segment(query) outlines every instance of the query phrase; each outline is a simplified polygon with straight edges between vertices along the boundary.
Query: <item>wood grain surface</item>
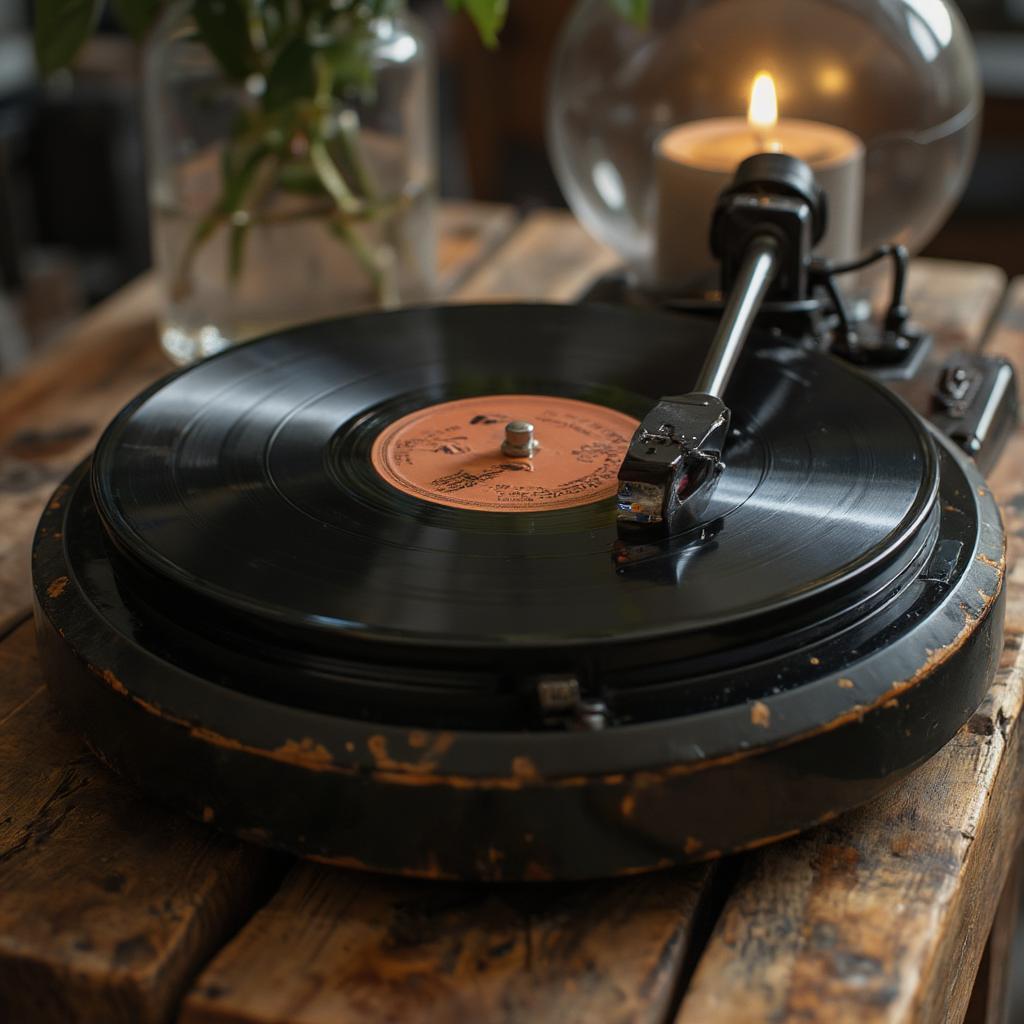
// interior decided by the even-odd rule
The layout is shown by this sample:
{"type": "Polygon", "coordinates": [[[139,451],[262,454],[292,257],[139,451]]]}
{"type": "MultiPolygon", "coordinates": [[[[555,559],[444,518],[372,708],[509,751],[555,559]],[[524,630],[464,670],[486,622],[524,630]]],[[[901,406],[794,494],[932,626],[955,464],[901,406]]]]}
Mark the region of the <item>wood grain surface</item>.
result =
{"type": "Polygon", "coordinates": [[[595,278],[617,265],[618,259],[611,250],[594,241],[570,215],[558,211],[543,210],[532,213],[492,259],[480,265],[451,297],[455,302],[491,302],[524,301],[574,302],[595,278]]]}
{"type": "MultiPolygon", "coordinates": [[[[54,719],[37,674],[28,624],[28,543],[38,511],[54,483],[89,449],[102,426],[132,394],[168,368],[155,343],[155,284],[147,278],[92,314],[72,335],[0,392],[0,634],[12,630],[0,644],[0,1022],[136,1022],[319,1024],[350,1021],[597,1022],[929,1022],[961,1020],[1020,832],[1022,645],[1024,633],[1024,484],[1024,434],[1017,433],[990,484],[1005,506],[1012,544],[1007,647],[999,677],[981,710],[944,750],[887,797],[799,838],[720,864],[615,882],[494,888],[395,881],[287,861],[224,839],[150,805],[96,763],[54,719]]],[[[445,280],[458,301],[570,300],[613,260],[565,215],[541,211],[518,226],[503,208],[465,207],[447,214],[445,280]]],[[[917,261],[910,276],[911,301],[919,319],[938,331],[938,352],[980,339],[998,306],[1005,282],[994,267],[917,261]]],[[[1024,285],[1016,284],[988,345],[1024,365],[1024,285]]]]}
{"type": "MultiPolygon", "coordinates": [[[[1024,693],[1021,647],[1024,622],[1022,540],[1024,435],[1018,430],[989,483],[1003,508],[1009,535],[1007,633],[1002,668],[988,699],[952,742],[894,791],[868,806],[804,836],[767,849],[745,861],[738,884],[726,904],[682,1004],[676,1024],[716,1021],[929,1022],[962,1021],[1000,895],[1020,842],[1022,766],[1020,718],[1024,693]]],[[[995,307],[991,290],[984,305],[950,298],[956,277],[935,278],[935,285],[918,278],[917,310],[939,310],[939,355],[950,341],[976,344],[995,307]]],[[[1024,290],[1014,288],[986,345],[1015,361],[1018,374],[1024,375],[1024,335],[1019,331],[1024,290]]]]}
{"type": "Polygon", "coordinates": [[[701,917],[699,913],[711,871],[707,866],[620,882],[493,886],[395,882],[301,865],[294,868],[281,890],[204,973],[186,1002],[180,1024],[223,1024],[240,1021],[310,1024],[354,1024],[358,1022],[505,1022],[574,1024],[664,1021],[701,917]]]}
{"type": "Polygon", "coordinates": [[[167,812],[112,775],[57,720],[37,669],[31,623],[24,623],[0,647],[0,1020],[14,1024],[42,1021],[150,1024],[167,1020],[181,987],[254,908],[281,871],[280,863],[267,852],[223,838],[212,831],[167,812]]]}
{"type": "MultiPolygon", "coordinates": [[[[31,624],[22,623],[29,611],[29,542],[41,508],[59,479],[88,452],[100,430],[126,400],[171,367],[158,348],[154,319],[158,297],[153,278],[144,278],[87,317],[76,330],[19,376],[0,387],[0,826],[0,1021],[4,1024],[86,1024],[145,1024],[170,1020],[184,985],[280,877],[284,861],[165,812],[112,774],[57,722],[37,670],[31,624]]],[[[441,273],[455,284],[512,231],[514,219],[506,208],[471,204],[447,209],[441,273]]]]}
{"type": "Polygon", "coordinates": [[[713,1021],[931,1022],[962,1020],[998,900],[1018,842],[1019,788],[1022,782],[1020,728],[1022,677],[1017,662],[1021,638],[1016,634],[1007,649],[1007,663],[982,708],[950,744],[889,795],[804,836],[773,846],[746,860],[738,884],[728,900],[682,1004],[677,1024],[713,1021]]]}
{"type": "Polygon", "coordinates": [[[964,1020],[965,1024],[1012,1024],[1008,1002],[1014,969],[1013,950],[1020,915],[1021,895],[1022,858],[1018,851],[1000,897],[995,916],[964,1020]]]}

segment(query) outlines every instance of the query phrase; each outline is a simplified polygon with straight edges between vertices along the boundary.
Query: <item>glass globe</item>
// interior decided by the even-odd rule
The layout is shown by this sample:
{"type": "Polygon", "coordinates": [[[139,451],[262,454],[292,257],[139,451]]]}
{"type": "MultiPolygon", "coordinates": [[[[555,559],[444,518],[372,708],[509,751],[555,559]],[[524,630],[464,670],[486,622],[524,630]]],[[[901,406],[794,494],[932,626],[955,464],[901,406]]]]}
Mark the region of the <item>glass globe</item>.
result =
{"type": "Polygon", "coordinates": [[[840,185],[845,195],[831,196],[833,212],[855,220],[831,255],[856,256],[895,240],[916,252],[932,238],[963,191],[975,157],[982,99],[981,80],[969,32],[954,4],[937,0],[652,0],[649,20],[643,28],[622,17],[611,0],[580,0],[564,30],[556,52],[548,104],[548,142],[555,170],[569,205],[588,231],[617,250],[643,281],[657,278],[658,244],[693,248],[693,263],[714,269],[707,242],[712,204],[726,173],[719,166],[702,196],[703,179],[685,178],[669,196],[657,165],[713,171],[714,160],[696,144],[671,152],[672,134],[707,133],[716,125],[737,137],[727,147],[712,139],[704,148],[738,160],[761,149],[788,151],[803,144],[801,133],[826,137],[833,127],[850,141],[850,172],[840,185]]]}

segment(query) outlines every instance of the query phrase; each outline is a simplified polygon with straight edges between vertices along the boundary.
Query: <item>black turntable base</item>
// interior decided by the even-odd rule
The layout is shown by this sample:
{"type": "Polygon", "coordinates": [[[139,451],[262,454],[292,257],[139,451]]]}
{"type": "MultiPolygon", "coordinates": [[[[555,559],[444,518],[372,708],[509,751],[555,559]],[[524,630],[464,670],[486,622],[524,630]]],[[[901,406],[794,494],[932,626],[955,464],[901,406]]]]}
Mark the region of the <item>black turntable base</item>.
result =
{"type": "Polygon", "coordinates": [[[727,393],[733,416],[724,472],[699,527],[667,538],[623,535],[616,527],[616,474],[634,429],[662,393],[687,387],[711,342],[712,323],[601,306],[419,309],[304,327],[232,350],[158,384],[116,417],[93,457],[61,486],[40,525],[33,553],[42,662],[57,701],[105,761],[167,802],[239,835],[335,863],[434,877],[517,879],[614,875],[721,855],[803,828],[870,798],[942,746],[979,705],[1001,651],[1003,534],[996,506],[974,464],[882,386],[830,356],[753,337],[727,393]],[[531,459],[510,458],[501,448],[509,422],[529,419],[539,446],[531,459]]]}

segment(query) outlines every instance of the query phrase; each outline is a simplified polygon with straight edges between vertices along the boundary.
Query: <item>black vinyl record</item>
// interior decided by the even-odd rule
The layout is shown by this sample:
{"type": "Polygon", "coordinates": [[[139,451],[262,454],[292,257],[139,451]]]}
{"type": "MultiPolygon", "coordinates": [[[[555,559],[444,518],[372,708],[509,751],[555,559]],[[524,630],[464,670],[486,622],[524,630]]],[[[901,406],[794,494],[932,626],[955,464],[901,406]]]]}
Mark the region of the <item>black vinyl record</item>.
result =
{"type": "MultiPolygon", "coordinates": [[[[715,539],[688,553],[681,571],[678,541],[635,558],[616,541],[614,501],[608,498],[568,508],[497,513],[447,507],[399,491],[371,464],[372,443],[390,423],[416,409],[466,398],[457,408],[466,421],[490,414],[500,393],[563,396],[640,418],[664,390],[686,391],[710,331],[665,318],[646,323],[618,310],[515,308],[426,310],[357,319],[334,327],[317,326],[251,345],[196,367],[138,400],[113,425],[98,448],[93,476],[98,508],[111,536],[135,560],[174,585],[276,626],[291,626],[347,649],[376,641],[418,648],[417,657],[445,665],[445,651],[620,647],[670,640],[681,655],[707,648],[709,634],[750,634],[784,608],[792,625],[878,582],[880,571],[893,577],[919,553],[913,542],[933,507],[937,476],[932,444],[914,415],[886,390],[825,357],[772,345],[753,346],[726,398],[736,410],[726,469],[708,516],[715,539]]],[[[630,435],[622,431],[606,459],[612,480],[630,435]]],[[[542,446],[534,462],[556,457],[542,446]]]]}

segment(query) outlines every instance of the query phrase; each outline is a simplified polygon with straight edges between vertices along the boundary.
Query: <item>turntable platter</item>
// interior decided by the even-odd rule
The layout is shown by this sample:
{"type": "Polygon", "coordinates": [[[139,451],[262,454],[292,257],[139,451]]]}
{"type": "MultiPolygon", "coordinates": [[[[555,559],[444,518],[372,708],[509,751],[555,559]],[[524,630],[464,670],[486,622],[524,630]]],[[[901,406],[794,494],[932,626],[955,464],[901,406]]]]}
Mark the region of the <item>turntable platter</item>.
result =
{"type": "Polygon", "coordinates": [[[234,349],[156,385],[117,416],[94,455],[63,483],[42,518],[33,551],[40,657],[56,702],[107,762],[169,803],[233,833],[337,864],[434,877],[510,879],[595,877],[646,870],[742,849],[868,800],[943,745],[976,709],[1001,652],[1004,536],[996,505],[972,462],[884,388],[828,356],[770,336],[750,340],[727,395],[735,429],[705,523],[690,533],[650,542],[616,532],[615,474],[634,425],[663,393],[689,389],[713,331],[706,321],[611,308],[510,306],[407,311],[302,327],[234,349]],[[507,421],[529,418],[540,446],[527,466],[500,450],[507,421]]]}

